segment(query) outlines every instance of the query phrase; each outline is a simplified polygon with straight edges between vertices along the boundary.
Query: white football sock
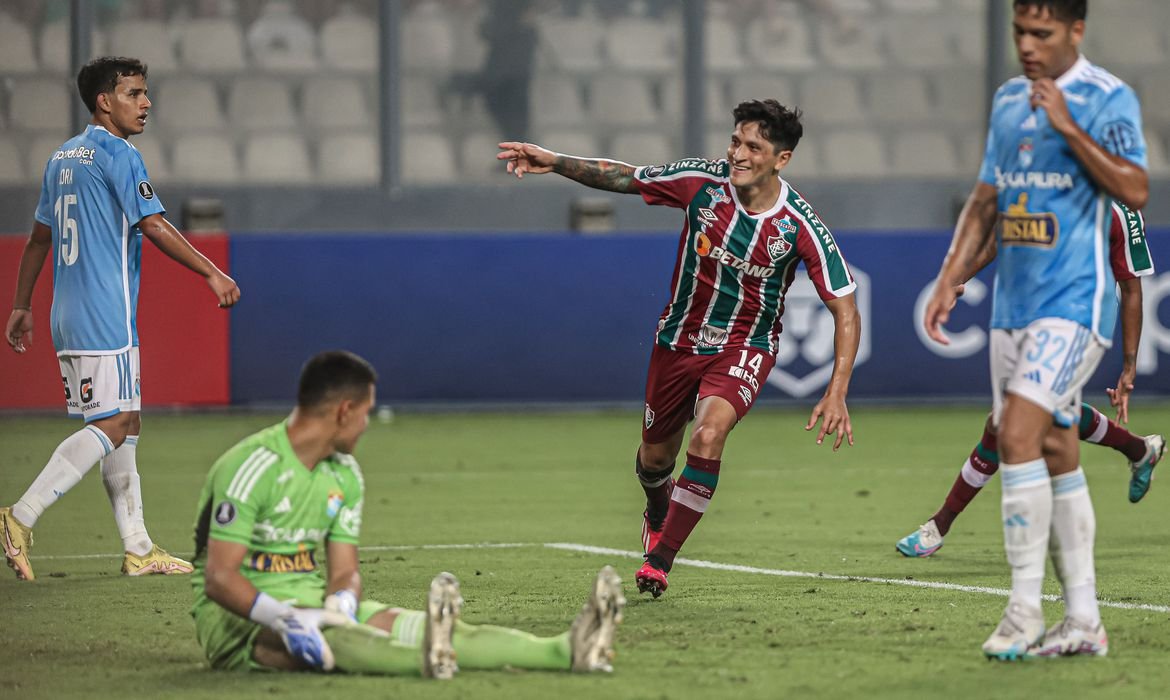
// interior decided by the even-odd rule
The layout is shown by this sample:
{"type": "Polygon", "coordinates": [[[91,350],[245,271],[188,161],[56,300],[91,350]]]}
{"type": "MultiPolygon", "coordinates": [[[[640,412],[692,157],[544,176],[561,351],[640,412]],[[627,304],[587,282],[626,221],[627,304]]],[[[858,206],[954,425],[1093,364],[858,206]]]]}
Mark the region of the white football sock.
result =
{"type": "Polygon", "coordinates": [[[1047,466],[1043,458],[1018,464],[1002,463],[1000,472],[1002,476],[1002,514],[1004,526],[1005,553],[1012,570],[1012,591],[1009,603],[1020,603],[1035,609],[1041,609],[1041,596],[1052,516],[1053,498],[1047,466]]]}
{"type": "Polygon", "coordinates": [[[1083,470],[1078,466],[1077,470],[1051,478],[1053,502],[1050,549],[1055,567],[1063,586],[1066,614],[1095,625],[1101,621],[1096,597],[1094,556],[1095,516],[1083,470]]]}
{"type": "Polygon", "coordinates": [[[127,436],[124,443],[102,460],[101,469],[104,484],[113,510],[116,523],[123,542],[125,551],[141,556],[146,554],[153,548],[153,543],[145,528],[139,476],[136,467],[136,451],[138,436],[127,436]]]}
{"type": "Polygon", "coordinates": [[[45,510],[78,483],[94,464],[113,451],[113,443],[100,429],[91,424],[71,435],[59,444],[47,464],[23,496],[12,508],[12,515],[25,526],[32,528],[45,510]]]}

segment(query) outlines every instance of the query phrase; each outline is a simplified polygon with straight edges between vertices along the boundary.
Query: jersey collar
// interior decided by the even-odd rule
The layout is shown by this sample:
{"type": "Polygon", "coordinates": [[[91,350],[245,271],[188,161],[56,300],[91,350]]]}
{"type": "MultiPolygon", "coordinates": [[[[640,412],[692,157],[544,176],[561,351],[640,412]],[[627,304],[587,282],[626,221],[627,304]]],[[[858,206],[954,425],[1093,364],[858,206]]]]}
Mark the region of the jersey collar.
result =
{"type": "Polygon", "coordinates": [[[1078,54],[1078,59],[1069,69],[1055,80],[1056,87],[1063,89],[1069,86],[1073,82],[1079,79],[1087,68],[1092,64],[1085,58],[1083,54],[1078,54]]]}
{"type": "Polygon", "coordinates": [[[774,205],[767,211],[753,214],[741,203],[736,192],[736,188],[728,183],[728,188],[735,203],[738,209],[753,218],[762,220],[774,215],[782,208],[788,197],[789,186],[784,179],[777,175],[780,187],[777,199],[774,205]]]}

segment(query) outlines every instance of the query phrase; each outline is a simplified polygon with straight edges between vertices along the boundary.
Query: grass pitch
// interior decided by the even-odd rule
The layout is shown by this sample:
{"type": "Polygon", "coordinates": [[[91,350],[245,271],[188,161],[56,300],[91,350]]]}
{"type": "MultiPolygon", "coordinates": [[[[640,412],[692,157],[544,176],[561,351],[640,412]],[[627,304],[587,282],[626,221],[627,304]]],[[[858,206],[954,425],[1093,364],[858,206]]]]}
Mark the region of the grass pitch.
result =
{"type": "MultiPolygon", "coordinates": [[[[565,414],[400,415],[390,424],[375,422],[357,450],[367,482],[362,565],[367,596],[406,607],[421,607],[427,581],[439,570],[452,570],[464,584],[465,618],[552,634],[567,628],[600,565],[611,562],[623,576],[629,600],[612,677],[520,672],[464,672],[448,684],[417,679],[210,672],[203,663],[188,612],[192,596],[187,578],[126,579],[118,575],[120,542],[96,470],[44,516],[36,530],[33,585],[0,574],[0,619],[3,631],[0,696],[30,698],[149,696],[175,698],[277,697],[582,698],[863,697],[915,698],[1160,697],[1170,685],[1170,616],[1164,578],[1170,559],[1169,485],[1159,482],[1136,507],[1126,501],[1128,471],[1123,457],[1105,448],[1085,446],[1083,456],[1097,512],[1097,563],[1101,598],[1109,601],[1159,606],[1159,610],[1102,608],[1112,645],[1107,659],[1067,659],[1009,665],[985,662],[978,648],[997,622],[1006,601],[999,595],[871,582],[783,576],[676,565],[668,592],[657,602],[637,595],[632,585],[635,558],[544,547],[543,543],[573,543],[632,552],[640,547],[641,492],[631,472],[641,416],[633,411],[565,414]],[[518,545],[487,548],[423,548],[477,542],[518,545]]],[[[857,445],[834,454],[803,431],[806,411],[757,410],[735,432],[727,450],[718,495],[681,556],[722,564],[790,571],[1006,588],[1010,582],[1002,548],[998,479],[960,517],[940,554],[926,560],[906,560],[894,552],[893,543],[933,514],[981,431],[982,409],[854,409],[857,445]]],[[[238,439],[281,418],[276,415],[158,415],[147,413],[139,453],[148,526],[155,541],[177,553],[190,553],[197,492],[211,461],[238,439]]],[[[24,491],[60,439],[78,426],[65,418],[0,418],[0,502],[11,503],[24,491]]],[[[1151,433],[1170,427],[1170,405],[1139,405],[1131,428],[1151,433]]],[[[1061,615],[1060,603],[1045,603],[1050,623],[1061,615]]],[[[1051,576],[1045,592],[1059,592],[1051,576]]]]}

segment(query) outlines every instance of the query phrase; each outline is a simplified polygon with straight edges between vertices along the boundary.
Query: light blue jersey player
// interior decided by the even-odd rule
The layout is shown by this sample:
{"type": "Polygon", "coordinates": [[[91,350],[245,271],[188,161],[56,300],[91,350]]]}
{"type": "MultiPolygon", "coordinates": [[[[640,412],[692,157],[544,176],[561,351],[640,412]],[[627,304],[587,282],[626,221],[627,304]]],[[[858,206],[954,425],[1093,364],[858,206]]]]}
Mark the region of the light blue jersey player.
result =
{"type": "Polygon", "coordinates": [[[32,529],[46,508],[71,489],[98,460],[125,550],[122,571],[128,575],[191,573],[192,566],[155,545],[145,529],[136,454],[140,423],[139,356],[136,317],[142,237],[147,236],[167,255],[205,278],[222,308],[236,303],[240,293],[234,281],[196,251],[163,216],[165,209],[153,189],[140,155],[126,138],[143,132],[151,104],[147,96],[146,66],[134,58],[99,58],[84,66],[78,74],[78,92],[93,116],[90,126],[49,155],[33,229],[21,259],[14,305],[4,333],[12,349],[21,354],[31,342],[33,329],[32,292],[47,255],[53,255],[54,279],[50,329],[59,360],[68,413],[85,419],[86,426],[63,441],[28,490],[11,508],[0,508],[0,539],[8,565],[25,581],[34,577],[28,558],[32,529]]]}
{"type": "Polygon", "coordinates": [[[1002,502],[1006,555],[1012,571],[1012,593],[1002,621],[982,647],[987,657],[1010,660],[1027,656],[1106,655],[1109,643],[1097,607],[1093,550],[1095,519],[1079,457],[1076,425],[1083,388],[1110,344],[1117,316],[1115,284],[1109,263],[1109,230],[1112,200],[1139,211],[1148,200],[1148,179],[1139,105],[1132,88],[1079,54],[1087,12],[1087,0],[1014,0],[1013,31],[1024,76],[1009,81],[996,92],[980,179],[966,203],[924,320],[928,335],[945,344],[942,328],[955,301],[956,287],[970,276],[990,235],[997,234],[998,255],[990,346],[993,404],[1003,479],[1002,502]],[[1050,545],[1065,600],[1065,618],[1046,631],[1041,606],[1041,591],[1050,545]]]}

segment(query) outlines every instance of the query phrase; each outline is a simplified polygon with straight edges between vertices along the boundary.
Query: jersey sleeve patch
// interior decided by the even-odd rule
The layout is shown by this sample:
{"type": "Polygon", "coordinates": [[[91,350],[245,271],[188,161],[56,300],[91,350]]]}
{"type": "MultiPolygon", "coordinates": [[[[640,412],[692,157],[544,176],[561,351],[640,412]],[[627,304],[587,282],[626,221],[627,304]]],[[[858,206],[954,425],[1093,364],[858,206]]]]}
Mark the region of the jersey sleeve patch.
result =
{"type": "Polygon", "coordinates": [[[640,192],[646,204],[686,208],[704,183],[726,179],[727,174],[727,161],[713,161],[696,158],[690,158],[663,165],[644,166],[637,169],[634,176],[639,185],[640,192]]]}

